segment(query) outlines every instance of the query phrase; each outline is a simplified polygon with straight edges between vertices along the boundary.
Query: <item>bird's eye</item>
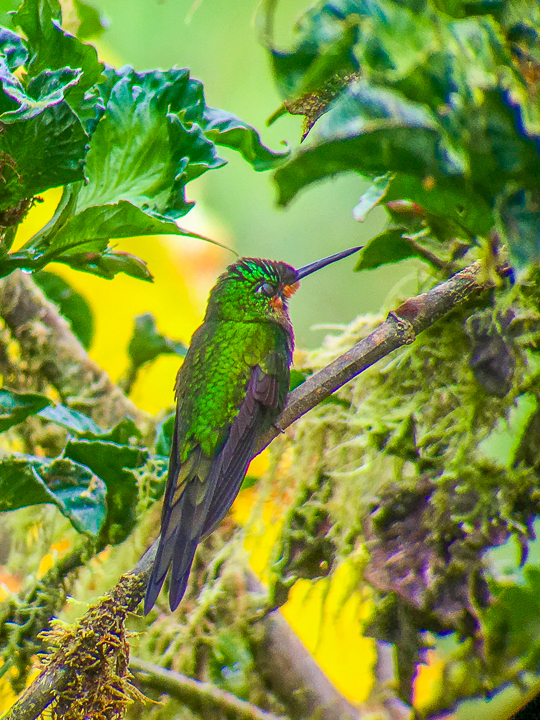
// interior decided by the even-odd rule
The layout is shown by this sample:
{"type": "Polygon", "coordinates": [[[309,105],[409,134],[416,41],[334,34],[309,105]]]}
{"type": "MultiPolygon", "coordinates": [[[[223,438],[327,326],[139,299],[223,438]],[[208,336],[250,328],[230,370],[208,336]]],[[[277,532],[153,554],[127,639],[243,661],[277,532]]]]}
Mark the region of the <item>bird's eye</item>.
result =
{"type": "Polygon", "coordinates": [[[273,297],[276,293],[276,287],[270,284],[271,283],[264,282],[256,288],[256,293],[264,295],[268,297],[273,297]]]}

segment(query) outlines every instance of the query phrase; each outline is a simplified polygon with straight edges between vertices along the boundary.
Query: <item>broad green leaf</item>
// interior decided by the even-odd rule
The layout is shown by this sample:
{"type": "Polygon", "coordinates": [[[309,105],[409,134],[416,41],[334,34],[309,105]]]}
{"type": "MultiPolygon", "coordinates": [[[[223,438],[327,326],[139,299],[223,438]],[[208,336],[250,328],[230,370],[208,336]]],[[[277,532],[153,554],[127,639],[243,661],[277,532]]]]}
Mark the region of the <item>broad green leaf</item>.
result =
{"type": "MultiPolygon", "coordinates": [[[[383,175],[387,172],[407,171],[422,177],[439,171],[440,138],[436,120],[425,106],[410,102],[393,91],[374,88],[364,81],[359,81],[349,86],[346,92],[332,104],[329,111],[316,123],[308,141],[287,164],[276,171],[275,178],[280,191],[279,202],[284,205],[305,185],[340,171],[355,170],[367,175],[383,175]]],[[[455,169],[447,167],[449,173],[455,169]]]]}
{"type": "Polygon", "coordinates": [[[99,440],[70,440],[65,449],[65,455],[76,462],[86,465],[103,480],[107,487],[107,516],[100,540],[101,544],[108,543],[117,544],[123,541],[136,524],[136,509],[138,497],[138,483],[135,471],[143,468],[150,456],[145,449],[99,440]]]}
{"type": "Polygon", "coordinates": [[[70,409],[63,405],[58,404],[53,407],[46,407],[38,414],[43,418],[63,427],[76,435],[89,434],[97,436],[101,435],[102,431],[99,427],[93,420],[77,410],[70,409]]]}
{"type": "Polygon", "coordinates": [[[51,400],[43,395],[32,393],[24,393],[4,388],[0,390],[0,432],[4,431],[13,426],[21,422],[31,415],[38,413],[51,404],[51,400]]]}
{"type": "Polygon", "coordinates": [[[226,162],[218,157],[214,143],[206,138],[197,120],[202,121],[204,99],[201,83],[191,80],[187,70],[156,71],[139,73],[127,67],[119,71],[107,70],[105,83],[99,88],[106,111],[93,135],[86,163],[88,182],[68,188],[54,218],[45,229],[27,243],[19,254],[38,255],[43,263],[52,259],[62,260],[99,274],[110,276],[119,269],[150,278],[140,262],[110,251],[107,258],[69,257],[83,253],[105,253],[110,238],[159,233],[194,235],[178,227],[176,220],[190,209],[193,203],[185,201],[184,190],[186,183],[210,169],[222,166],[226,162]]]}
{"type": "Polygon", "coordinates": [[[135,327],[134,332],[129,344],[128,349],[129,356],[134,367],[139,368],[145,363],[153,360],[162,354],[176,354],[184,358],[188,349],[182,342],[173,340],[160,333],[157,328],[154,315],[146,313],[135,317],[135,327]]]}
{"type": "MultiPolygon", "coordinates": [[[[319,179],[352,169],[369,178],[386,173],[395,173],[384,200],[410,200],[449,225],[460,236],[488,235],[494,226],[493,208],[500,204],[500,195],[506,196],[509,182],[532,189],[540,186],[540,107],[528,81],[519,70],[536,67],[533,55],[537,42],[538,3],[504,4],[504,10],[485,7],[481,16],[465,17],[474,11],[472,5],[456,0],[447,11],[431,3],[385,0],[333,0],[307,12],[298,25],[298,42],[291,53],[280,54],[285,66],[275,68],[279,86],[300,87],[320,59],[326,45],[340,36],[347,20],[357,19],[359,29],[351,48],[362,70],[362,80],[348,84],[317,121],[306,144],[276,174],[280,204],[287,204],[300,189],[319,179]],[[506,31],[513,36],[509,44],[506,31]],[[519,53],[515,47],[519,36],[519,53]]],[[[364,202],[370,207],[368,195],[356,212],[362,217],[364,202]]]]}
{"type": "Polygon", "coordinates": [[[487,233],[494,223],[491,211],[484,197],[473,189],[464,175],[464,168],[454,164],[452,156],[447,153],[444,139],[437,128],[437,121],[425,106],[407,101],[392,91],[375,89],[362,81],[350,86],[345,94],[334,103],[328,113],[319,120],[311,142],[299,150],[290,162],[276,171],[275,177],[279,187],[281,204],[286,204],[304,186],[316,180],[340,171],[356,170],[365,175],[396,173],[386,190],[385,200],[410,200],[436,215],[447,217],[472,233],[487,233]]]}
{"type": "Polygon", "coordinates": [[[69,320],[73,332],[87,350],[90,347],[94,332],[94,326],[93,313],[90,305],[84,296],[74,290],[67,281],[54,273],[45,271],[41,271],[33,275],[34,280],[50,300],[57,304],[62,315],[69,320]]]}
{"type": "Polygon", "coordinates": [[[391,182],[395,176],[387,172],[383,176],[376,178],[366,192],[359,198],[359,203],[352,209],[354,219],[360,222],[364,221],[368,213],[382,201],[385,197],[391,182]]]}
{"type": "Polygon", "coordinates": [[[354,270],[358,271],[376,268],[384,264],[396,262],[419,255],[410,243],[401,235],[408,232],[405,228],[391,228],[378,235],[371,239],[359,253],[360,257],[354,270]]]}
{"type": "Polygon", "coordinates": [[[66,516],[78,532],[97,536],[105,520],[106,506],[106,488],[103,482],[84,466],[65,458],[50,460],[21,455],[15,455],[0,460],[0,511],[7,511],[38,504],[47,503],[56,505],[62,514],[66,516]]]}

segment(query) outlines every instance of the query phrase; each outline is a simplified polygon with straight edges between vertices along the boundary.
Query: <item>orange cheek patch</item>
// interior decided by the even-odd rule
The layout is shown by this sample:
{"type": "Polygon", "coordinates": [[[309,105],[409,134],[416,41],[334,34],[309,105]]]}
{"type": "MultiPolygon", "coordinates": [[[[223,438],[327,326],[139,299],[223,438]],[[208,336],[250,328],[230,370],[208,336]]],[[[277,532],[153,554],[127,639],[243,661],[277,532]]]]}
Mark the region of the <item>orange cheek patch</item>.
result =
{"type": "Polygon", "coordinates": [[[299,286],[299,282],[293,283],[295,284],[285,286],[283,289],[282,294],[285,298],[289,298],[298,290],[299,286]]]}
{"type": "Polygon", "coordinates": [[[283,308],[283,304],[282,299],[279,295],[276,295],[270,299],[269,303],[272,308],[276,310],[280,310],[283,308]]]}

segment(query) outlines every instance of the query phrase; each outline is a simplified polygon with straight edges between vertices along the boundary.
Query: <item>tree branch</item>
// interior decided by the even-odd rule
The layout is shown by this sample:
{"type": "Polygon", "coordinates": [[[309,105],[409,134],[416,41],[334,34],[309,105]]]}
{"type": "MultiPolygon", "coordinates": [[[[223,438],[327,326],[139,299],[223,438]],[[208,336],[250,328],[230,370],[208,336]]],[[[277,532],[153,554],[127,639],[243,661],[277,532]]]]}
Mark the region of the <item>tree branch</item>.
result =
{"type": "Polygon", "coordinates": [[[144,428],[148,422],[148,415],[137,408],[111,380],[107,374],[89,357],[84,348],[72,332],[69,322],[59,314],[57,307],[49,301],[29,276],[18,270],[0,281],[0,312],[12,334],[18,341],[26,358],[35,360],[41,373],[58,391],[67,404],[81,409],[102,427],[111,427],[128,415],[144,428]]]}
{"type": "MultiPolygon", "coordinates": [[[[292,718],[305,719],[316,717],[322,720],[361,720],[362,716],[356,707],[345,699],[315,661],[310,653],[285,619],[277,610],[262,617],[258,622],[264,629],[263,635],[252,643],[253,657],[259,673],[270,689],[286,707],[292,718]]],[[[248,570],[245,575],[248,590],[253,593],[264,594],[264,588],[252,571],[248,570]]]]}
{"type": "MultiPolygon", "coordinates": [[[[480,263],[475,263],[428,292],[415,297],[404,303],[367,337],[359,341],[354,347],[321,371],[308,378],[302,385],[289,394],[286,405],[278,421],[279,427],[286,428],[351,379],[399,347],[413,342],[418,334],[477,293],[488,288],[492,284],[483,278],[480,263]]],[[[49,664],[9,711],[3,720],[33,720],[67,685],[77,671],[77,664],[62,665],[62,654],[55,653],[49,664]]],[[[122,583],[129,583],[130,600],[129,604],[130,612],[135,609],[144,596],[145,589],[157,548],[157,539],[139,561],[131,573],[124,575],[102,603],[123,588],[122,583]]],[[[273,429],[260,438],[255,453],[261,452],[279,432],[273,429]]],[[[318,690],[312,686],[311,672],[302,671],[300,675],[307,691],[318,690]]],[[[37,315],[44,324],[50,319],[48,315],[40,316],[38,311],[37,315]]],[[[63,343],[68,329],[64,328],[60,334],[63,343]]],[[[323,720],[325,708],[320,706],[318,712],[323,720]]],[[[270,641],[267,646],[268,654],[272,653],[273,645],[270,641]]],[[[74,363],[80,362],[86,368],[86,361],[81,361],[77,355],[74,363]]],[[[277,664],[276,659],[269,655],[269,662],[277,664]]],[[[86,615],[78,626],[84,626],[86,615]]],[[[21,300],[20,307],[25,308],[25,303],[21,300]]],[[[4,296],[0,292],[0,305],[4,296]]],[[[87,615],[97,610],[93,607],[87,615]]],[[[282,637],[282,642],[290,642],[282,637]]],[[[299,717],[294,711],[292,716],[299,717]]]]}
{"type": "Polygon", "coordinates": [[[279,429],[284,430],[306,413],[353,378],[396,349],[413,342],[418,334],[432,325],[449,312],[479,292],[488,288],[492,283],[480,279],[482,274],[481,265],[477,262],[425,293],[409,299],[388,316],[387,320],[366,337],[362,339],[349,350],[323,369],[313,375],[288,395],[284,409],[276,423],[277,427],[273,427],[260,437],[256,446],[256,453],[261,452],[279,433],[279,429]]]}
{"type": "Polygon", "coordinates": [[[209,683],[201,682],[175,671],[163,669],[159,666],[131,656],[129,668],[141,685],[167,694],[185,704],[189,709],[203,717],[209,712],[215,711],[233,720],[286,720],[281,716],[277,716],[264,711],[250,703],[240,699],[230,693],[224,691],[209,683]]]}

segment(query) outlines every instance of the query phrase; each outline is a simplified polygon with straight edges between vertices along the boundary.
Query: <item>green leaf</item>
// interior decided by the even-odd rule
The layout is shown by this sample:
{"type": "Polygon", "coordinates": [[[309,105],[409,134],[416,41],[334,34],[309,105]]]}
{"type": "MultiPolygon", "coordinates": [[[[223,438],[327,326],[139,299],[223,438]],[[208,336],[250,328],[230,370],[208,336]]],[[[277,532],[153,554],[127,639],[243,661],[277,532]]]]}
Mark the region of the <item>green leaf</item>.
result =
{"type": "Polygon", "coordinates": [[[45,503],[56,505],[62,514],[67,517],[78,532],[97,536],[105,520],[106,504],[106,489],[104,483],[87,468],[82,465],[65,458],[50,460],[28,456],[13,456],[0,460],[0,511],[8,511],[28,506],[45,503]]]}
{"type": "Polygon", "coordinates": [[[359,261],[355,267],[355,271],[373,269],[384,264],[397,262],[412,257],[418,256],[417,252],[411,245],[401,234],[407,233],[407,228],[391,228],[376,236],[370,240],[360,252],[359,261]]]}
{"type": "Polygon", "coordinates": [[[475,192],[462,174],[463,168],[455,165],[437,128],[436,119],[425,106],[410,102],[392,91],[375,89],[362,80],[349,86],[345,94],[333,103],[328,113],[319,120],[311,137],[312,141],[297,152],[291,161],[276,171],[275,177],[280,193],[279,202],[286,205],[303,186],[340,171],[355,170],[367,176],[396,173],[387,186],[385,201],[407,199],[436,214],[449,217],[469,231],[487,233],[494,223],[491,210],[483,197],[475,192]]]}
{"type": "Polygon", "coordinates": [[[382,201],[385,197],[391,182],[395,176],[390,173],[385,173],[383,176],[376,178],[366,192],[359,198],[359,203],[352,209],[354,219],[360,222],[364,221],[368,213],[382,201]]]}
{"type": "Polygon", "coordinates": [[[90,418],[78,411],[59,404],[53,407],[47,407],[39,413],[41,417],[61,426],[83,439],[98,439],[119,444],[127,444],[138,441],[142,436],[141,432],[131,418],[126,417],[110,430],[103,430],[90,418]]]}
{"type": "Polygon", "coordinates": [[[188,348],[182,342],[173,340],[167,337],[158,331],[156,325],[155,318],[151,313],[146,313],[135,317],[135,327],[134,332],[129,344],[128,349],[129,356],[134,367],[139,368],[145,363],[150,362],[162,354],[176,354],[184,358],[188,348]]]}
{"type": "Polygon", "coordinates": [[[501,228],[507,239],[511,257],[511,264],[521,269],[531,264],[540,262],[540,213],[539,209],[540,191],[522,189],[510,193],[501,200],[501,204],[499,208],[500,218],[503,224],[501,228]]]}
{"type": "Polygon", "coordinates": [[[203,124],[205,136],[210,139],[218,145],[224,146],[240,152],[244,159],[251,164],[256,171],[264,171],[278,167],[286,161],[290,153],[289,149],[279,152],[274,152],[262,144],[259,133],[252,127],[248,125],[233,115],[218,109],[206,108],[204,113],[203,124]]]}
{"type": "Polygon", "coordinates": [[[65,456],[88,467],[102,479],[107,487],[107,517],[101,533],[100,544],[117,544],[123,541],[136,524],[136,509],[138,497],[138,483],[135,471],[143,467],[150,457],[146,449],[99,440],[70,440],[65,449],[65,456]]]}
{"type": "Polygon", "coordinates": [[[4,431],[13,426],[21,422],[31,415],[36,414],[51,404],[51,400],[43,395],[32,393],[24,393],[2,388],[0,391],[0,432],[4,431]]]}
{"type": "Polygon", "coordinates": [[[48,298],[58,306],[62,315],[69,320],[73,332],[85,349],[89,348],[92,342],[94,331],[94,324],[93,313],[90,305],[83,295],[75,291],[67,281],[54,273],[45,271],[34,273],[33,278],[48,298]]]}
{"type": "Polygon", "coordinates": [[[156,429],[155,450],[156,454],[167,458],[170,456],[172,444],[172,438],[174,430],[175,420],[175,412],[172,412],[157,424],[156,429]]]}
{"type": "Polygon", "coordinates": [[[184,190],[186,183],[208,170],[224,165],[225,161],[218,157],[213,143],[207,140],[197,122],[204,99],[201,84],[190,79],[187,70],[154,71],[138,73],[128,66],[118,71],[107,70],[106,75],[110,89],[106,104],[106,111],[93,136],[86,167],[89,182],[80,188],[77,199],[77,213],[92,207],[119,203],[122,199],[139,208],[151,217],[170,220],[178,219],[191,208],[192,204],[185,201],[184,190]]]}
{"type": "Polygon", "coordinates": [[[89,44],[85,44],[61,28],[61,7],[58,0],[25,0],[20,8],[13,16],[13,24],[22,29],[28,41],[29,59],[26,68],[30,76],[34,77],[46,70],[55,70],[61,68],[81,68],[82,77],[77,89],[76,102],[82,99],[84,92],[100,81],[103,66],[98,60],[96,48],[89,44]]]}
{"type": "Polygon", "coordinates": [[[19,67],[23,66],[27,62],[28,56],[28,52],[19,35],[12,31],[4,27],[0,27],[0,51],[5,57],[7,65],[10,70],[14,70],[19,67]]]}
{"type": "Polygon", "coordinates": [[[70,409],[63,405],[58,404],[53,407],[47,407],[38,414],[42,417],[78,435],[89,434],[96,436],[102,435],[102,431],[99,427],[93,420],[77,410],[70,409]]]}
{"type": "MultiPolygon", "coordinates": [[[[440,139],[436,120],[425,106],[410,102],[392,91],[372,87],[365,81],[359,81],[350,85],[345,93],[331,104],[329,111],[319,119],[307,142],[286,165],[276,170],[275,177],[280,193],[279,202],[283,205],[289,202],[296,193],[307,184],[340,171],[356,170],[367,175],[383,175],[388,172],[409,171],[422,177],[439,171],[440,139]]],[[[447,167],[448,173],[455,172],[455,168],[447,167]]]]}
{"type": "MultiPolygon", "coordinates": [[[[333,0],[307,12],[298,26],[299,39],[292,53],[282,54],[283,68],[276,67],[278,86],[300,87],[318,63],[326,45],[341,37],[347,22],[358,21],[358,31],[350,47],[362,70],[362,79],[346,85],[315,124],[307,143],[276,174],[280,204],[287,204],[299,190],[319,179],[352,170],[370,178],[390,173],[396,175],[386,189],[386,200],[410,200],[438,219],[438,228],[448,226],[448,233],[469,241],[476,235],[488,235],[494,226],[493,210],[508,193],[509,183],[514,193],[519,186],[535,193],[540,183],[540,107],[526,75],[539,63],[533,53],[538,44],[538,3],[503,3],[492,17],[493,7],[482,9],[483,16],[463,17],[479,9],[457,0],[448,7],[414,0],[333,0]]],[[[372,206],[369,192],[355,213],[360,217],[372,206]]],[[[323,92],[325,78],[323,72],[317,92],[323,92]]]]}
{"type": "Polygon", "coordinates": [[[138,279],[153,282],[153,277],[148,268],[145,261],[125,251],[115,251],[107,248],[104,241],[101,247],[105,244],[104,252],[67,252],[58,256],[58,260],[75,269],[88,272],[107,279],[112,279],[117,274],[121,272],[138,279]]]}
{"type": "Polygon", "coordinates": [[[2,180],[0,188],[0,211],[17,205],[20,201],[38,194],[49,188],[80,180],[84,177],[83,166],[88,139],[79,120],[64,100],[60,99],[64,91],[74,80],[73,71],[61,72],[54,75],[47,73],[28,86],[28,91],[36,93],[36,99],[25,94],[18,80],[13,75],[8,86],[5,64],[0,63],[0,75],[5,91],[0,96],[0,107],[4,124],[1,140],[0,161],[2,180]],[[12,98],[17,94],[20,105],[12,98]],[[13,110],[15,114],[5,115],[13,110]],[[40,98],[42,89],[45,94],[40,98]],[[22,111],[17,115],[18,108],[22,111]]]}
{"type": "MultiPolygon", "coordinates": [[[[295,48],[289,52],[270,47],[271,58],[278,88],[284,99],[296,98],[303,94],[323,85],[335,75],[358,70],[359,65],[353,50],[357,37],[357,24],[360,11],[360,3],[335,3],[320,5],[307,11],[297,27],[298,41],[295,48]]],[[[267,1],[267,16],[272,15],[276,5],[267,1]]]]}
{"type": "Polygon", "coordinates": [[[55,71],[45,71],[36,78],[30,80],[25,91],[15,75],[5,72],[5,67],[0,69],[4,92],[18,104],[19,108],[3,112],[0,116],[0,121],[5,124],[30,120],[38,116],[45,110],[63,101],[66,90],[79,82],[81,75],[80,71],[67,68],[55,71]]]}
{"type": "MultiPolygon", "coordinates": [[[[107,108],[93,135],[86,163],[88,182],[67,188],[56,214],[46,228],[31,239],[11,261],[23,263],[29,259],[44,264],[53,259],[108,277],[120,270],[147,279],[151,277],[142,262],[128,255],[108,250],[102,260],[110,238],[163,233],[182,235],[195,235],[178,227],[176,220],[190,209],[193,203],[185,201],[184,191],[186,183],[210,169],[222,166],[226,162],[218,157],[214,143],[206,138],[198,121],[203,124],[204,97],[200,83],[190,80],[188,70],[154,71],[140,74],[128,67],[119,71],[107,70],[105,83],[99,86],[101,100],[107,108]]],[[[212,133],[227,142],[228,135],[240,130],[220,126],[217,121],[212,133]]]]}
{"type": "Polygon", "coordinates": [[[106,28],[106,23],[97,9],[91,5],[81,0],[74,0],[73,4],[78,16],[79,24],[76,35],[82,40],[100,37],[106,28]]]}

